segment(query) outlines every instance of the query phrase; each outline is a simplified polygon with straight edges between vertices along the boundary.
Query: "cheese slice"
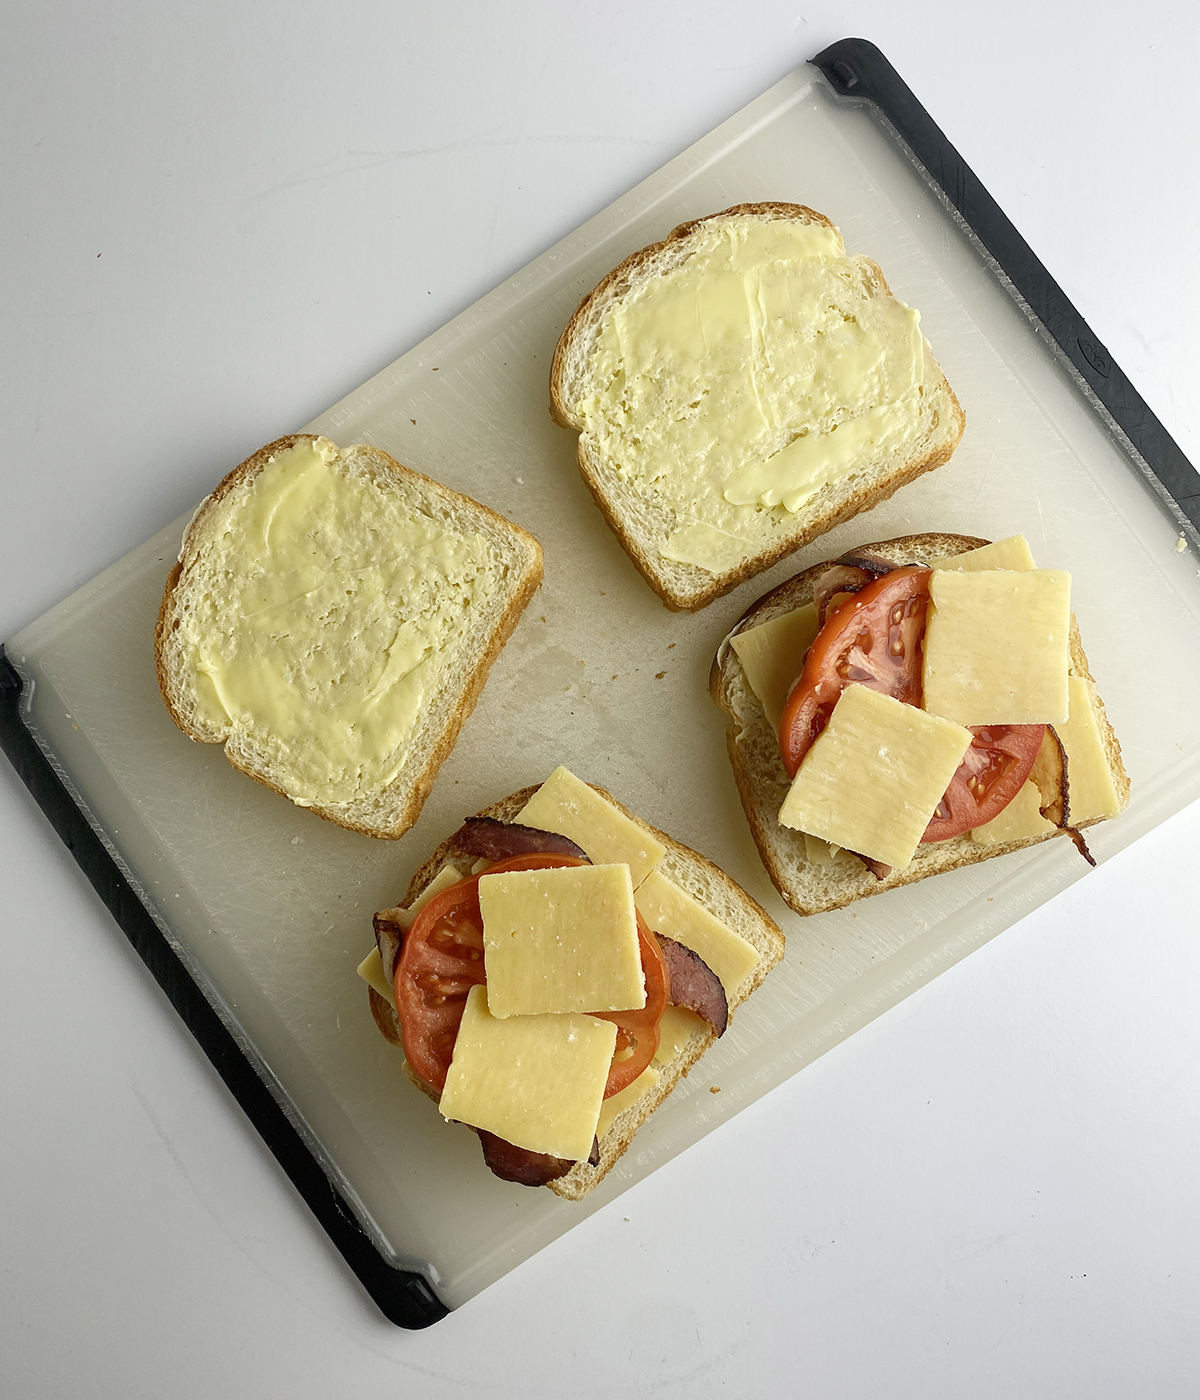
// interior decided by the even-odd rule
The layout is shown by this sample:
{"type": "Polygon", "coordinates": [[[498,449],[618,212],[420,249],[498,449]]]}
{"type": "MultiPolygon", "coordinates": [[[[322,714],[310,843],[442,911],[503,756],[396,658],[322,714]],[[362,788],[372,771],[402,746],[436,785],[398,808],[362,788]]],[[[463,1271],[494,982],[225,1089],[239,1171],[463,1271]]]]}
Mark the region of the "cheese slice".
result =
{"type": "Polygon", "coordinates": [[[646,1006],[632,883],[627,866],[620,864],[512,871],[480,876],[479,895],[483,924],[484,960],[491,1013],[496,1018],[547,1013],[612,1011],[646,1006]]]}
{"type": "Polygon", "coordinates": [[[541,786],[515,819],[521,824],[560,834],[575,842],[595,864],[628,864],[635,889],[664,856],[666,848],[662,843],[564,767],[558,767],[541,786]]]}
{"type": "MultiPolygon", "coordinates": [[[[394,986],[386,974],[377,945],[362,961],[356,969],[356,973],[395,1008],[394,986]]],[[[409,907],[410,912],[416,913],[438,893],[461,880],[463,876],[454,866],[446,864],[409,907]]]]}
{"type": "Polygon", "coordinates": [[[930,583],[931,602],[924,639],[924,707],[929,712],[963,725],[1058,723],[1067,719],[1069,705],[1068,689],[1070,614],[1070,575],[1060,570],[1007,571],[992,570],[977,572],[934,571],[930,583]]]}
{"type": "Polygon", "coordinates": [[[616,1024],[586,1015],[545,1015],[498,1018],[489,1014],[487,989],[477,984],[469,992],[439,1108],[444,1117],[488,1131],[517,1146],[569,1160],[584,1160],[590,1155],[617,1034],[616,1024]]]}
{"type": "Polygon", "coordinates": [[[895,867],[908,865],[938,804],[972,740],[970,730],[857,684],[844,689],[827,725],[806,754],[779,812],[779,822],[895,867]]]}
{"type": "Polygon", "coordinates": [[[963,553],[934,561],[930,567],[939,570],[976,572],[987,570],[1034,570],[1036,566],[1027,539],[1022,535],[1015,535],[963,553]]]}
{"type": "Polygon", "coordinates": [[[390,984],[386,976],[379,951],[376,945],[356,968],[357,975],[363,979],[374,990],[395,1008],[394,986],[390,984]]]}
{"type": "Polygon", "coordinates": [[[603,1101],[595,1132],[596,1137],[603,1139],[620,1113],[640,1100],[657,1084],[660,1076],[658,1071],[652,1063],[625,1089],[603,1101]]]}
{"type": "Polygon", "coordinates": [[[742,666],[749,685],[761,704],[772,729],[778,729],[789,689],[800,673],[805,655],[819,631],[816,604],[810,603],[772,620],[734,635],[729,641],[742,666]]]}
{"type": "Polygon", "coordinates": [[[841,848],[807,832],[804,833],[805,855],[808,862],[817,865],[823,865],[832,863],[839,853],[841,848]]]}
{"type": "Polygon", "coordinates": [[[1053,823],[1042,816],[1040,810],[1041,794],[1035,782],[1026,781],[1016,795],[996,817],[969,832],[971,840],[980,844],[987,845],[1027,839],[1043,835],[1056,829],[1053,823]]]}
{"type": "Polygon", "coordinates": [[[1069,677],[1070,714],[1067,722],[1056,728],[1067,754],[1068,804],[1069,819],[1072,824],[1119,815],[1122,805],[1104,747],[1093,703],[1092,688],[1085,678],[1073,675],[1069,677]]]}
{"type": "Polygon", "coordinates": [[[761,956],[752,945],[728,927],[685,891],[664,876],[660,870],[654,870],[636,891],[635,903],[650,929],[683,944],[697,954],[716,974],[729,997],[758,965],[761,956]]]}
{"type": "Polygon", "coordinates": [[[665,1009],[659,1025],[660,1033],[660,1042],[654,1057],[654,1063],[666,1064],[678,1057],[686,1047],[697,1030],[707,1030],[711,1029],[701,1017],[686,1008],[668,1005],[665,1009]]]}

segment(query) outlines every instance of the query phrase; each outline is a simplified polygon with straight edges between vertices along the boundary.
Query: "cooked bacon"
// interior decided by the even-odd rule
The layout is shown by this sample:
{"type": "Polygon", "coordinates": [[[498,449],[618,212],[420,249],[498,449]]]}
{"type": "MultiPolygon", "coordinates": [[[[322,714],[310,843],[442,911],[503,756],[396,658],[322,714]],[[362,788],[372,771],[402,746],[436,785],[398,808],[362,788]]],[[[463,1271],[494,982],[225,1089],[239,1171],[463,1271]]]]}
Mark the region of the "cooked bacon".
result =
{"type": "Polygon", "coordinates": [[[892,867],[882,862],[856,852],[848,852],[862,862],[870,872],[880,881],[884,880],[892,872],[892,867]]]}
{"type": "Polygon", "coordinates": [[[396,964],[399,958],[404,936],[416,916],[409,909],[395,908],[376,913],[373,917],[375,937],[386,977],[390,981],[394,980],[396,964]]]}
{"type": "Polygon", "coordinates": [[[670,988],[670,1003],[693,1011],[711,1024],[719,1038],[724,1032],[728,1023],[728,1003],[722,984],[710,967],[692,949],[659,933],[656,937],[668,969],[670,988]]]}
{"type": "Polygon", "coordinates": [[[1086,860],[1088,864],[1094,868],[1097,864],[1088,847],[1081,832],[1075,828],[1068,826],[1062,827],[1070,837],[1080,854],[1086,860]]]}
{"type": "Polygon", "coordinates": [[[1066,752],[1054,727],[1048,724],[1030,776],[1039,790],[1039,807],[1042,816],[1061,829],[1066,827],[1069,821],[1069,787],[1066,752]]]}
{"type": "Polygon", "coordinates": [[[572,856],[587,859],[586,854],[581,848],[564,836],[515,823],[508,823],[485,817],[473,817],[468,819],[451,839],[451,844],[461,853],[493,861],[498,861],[525,854],[542,853],[572,856]]]}
{"type": "MultiPolygon", "coordinates": [[[[476,1129],[482,1145],[485,1163],[493,1173],[503,1180],[528,1186],[543,1186],[565,1175],[577,1164],[573,1161],[535,1152],[518,1147],[491,1133],[481,1129],[476,1129]]],[[[594,1166],[599,1164],[599,1141],[594,1138],[589,1164],[594,1166]]]]}
{"type": "Polygon", "coordinates": [[[897,565],[867,551],[853,551],[837,559],[814,581],[813,594],[819,626],[823,626],[834,607],[847,597],[856,593],[881,576],[894,570],[897,565]]]}

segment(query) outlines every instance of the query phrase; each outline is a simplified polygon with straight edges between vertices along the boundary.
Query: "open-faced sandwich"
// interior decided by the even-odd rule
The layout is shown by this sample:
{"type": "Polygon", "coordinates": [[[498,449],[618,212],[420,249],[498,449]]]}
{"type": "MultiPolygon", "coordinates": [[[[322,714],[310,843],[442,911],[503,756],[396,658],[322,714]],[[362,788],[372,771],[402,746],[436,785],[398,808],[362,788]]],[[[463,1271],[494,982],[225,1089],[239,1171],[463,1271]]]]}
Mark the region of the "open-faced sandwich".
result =
{"type": "Polygon", "coordinates": [[[154,640],[159,686],[173,720],[192,740],[221,744],[233,766],[326,819],[369,835],[396,838],[412,825],[495,660],[542,578],[542,550],[533,536],[477,502],[401,465],[377,447],[360,445],[342,450],[325,438],[300,433],[268,445],[228,474],[194,514],[164,592],[154,640]]]}
{"type": "Polygon", "coordinates": [[[673,609],[701,608],[836,524],[876,504],[919,475],[948,461],[962,434],[965,415],[920,330],[919,313],[893,296],[877,263],[847,253],[838,229],[823,215],[801,205],[765,202],[738,206],[679,226],[664,240],[630,255],[586,297],[559,338],[550,376],[551,412],[558,423],[579,432],[578,467],[608,522],[652,588],[673,609]]]}
{"type": "Polygon", "coordinates": [[[561,1196],[578,1200],[602,1181],[641,1125],[724,1030],[730,1016],[784,953],[784,936],[758,904],[707,859],[632,816],[608,794],[559,767],[540,787],[519,791],[469,820],[415,873],[401,906],[375,914],[376,945],[357,970],[370,985],[370,1007],[383,1036],[404,1050],[407,1074],[447,1117],[475,1128],[485,1160],[497,1177],[527,1185],[548,1185],[561,1196]]]}
{"type": "Polygon", "coordinates": [[[763,597],[744,614],[718,651],[709,681],[713,697],[731,717],[726,740],[741,799],[767,871],[786,902],[802,915],[840,907],[856,899],[1067,833],[1087,856],[1080,830],[1119,813],[1128,801],[1129,783],[1071,611],[1069,573],[1036,569],[1028,544],[1020,535],[993,544],[962,536],[929,534],[874,544],[804,571],[763,597]]]}

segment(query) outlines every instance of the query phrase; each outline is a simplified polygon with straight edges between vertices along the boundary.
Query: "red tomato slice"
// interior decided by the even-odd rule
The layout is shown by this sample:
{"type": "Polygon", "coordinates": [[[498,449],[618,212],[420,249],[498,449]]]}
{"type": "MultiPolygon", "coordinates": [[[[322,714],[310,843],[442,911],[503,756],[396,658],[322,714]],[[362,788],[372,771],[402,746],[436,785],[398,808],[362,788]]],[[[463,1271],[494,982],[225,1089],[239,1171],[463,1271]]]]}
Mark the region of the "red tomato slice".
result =
{"type": "Polygon", "coordinates": [[[948,839],[991,820],[1013,799],[1031,773],[1044,737],[1045,725],[975,727],[972,744],[937,808],[922,839],[923,843],[948,839]]]}
{"type": "Polygon", "coordinates": [[[782,758],[789,777],[794,777],[807,750],[826,725],[842,691],[849,683],[858,683],[916,706],[921,702],[921,641],[929,599],[930,569],[904,568],[886,573],[854,595],[833,612],[807,653],[800,675],[791,690],[780,721],[779,738],[782,758]]]}
{"type": "MultiPolygon", "coordinates": [[[[779,739],[785,770],[794,778],[809,747],[826,725],[845,686],[856,683],[918,707],[922,700],[922,642],[928,610],[930,569],[904,568],[885,574],[853,596],[832,613],[806,655],[800,675],[791,690],[780,722],[779,739]]],[[[921,841],[947,840],[992,819],[1011,801],[1031,773],[1044,733],[1045,725],[976,727],[972,744],[936,810],[921,841]]]]}
{"type": "Polygon", "coordinates": [[[670,997],[669,972],[656,938],[638,913],[637,918],[639,942],[646,993],[646,1003],[643,1009],[593,1014],[617,1024],[618,1035],[604,1095],[606,1099],[626,1088],[649,1066],[660,1043],[660,1021],[670,997]]]}
{"type": "MultiPolygon", "coordinates": [[[[477,875],[448,888],[427,903],[406,934],[395,974],[395,992],[405,1054],[415,1074],[440,1094],[443,1088],[470,987],[485,982],[482,921],[479,906],[477,875]]],[[[618,1026],[617,1045],[605,1092],[606,1098],[624,1088],[646,1068],[657,1049],[660,1035],[658,1024],[669,998],[669,979],[658,943],[638,916],[639,939],[647,996],[645,1009],[602,1014],[618,1026]]],[[[490,865],[486,873],[583,865],[587,861],[564,855],[527,854],[490,865]]]]}

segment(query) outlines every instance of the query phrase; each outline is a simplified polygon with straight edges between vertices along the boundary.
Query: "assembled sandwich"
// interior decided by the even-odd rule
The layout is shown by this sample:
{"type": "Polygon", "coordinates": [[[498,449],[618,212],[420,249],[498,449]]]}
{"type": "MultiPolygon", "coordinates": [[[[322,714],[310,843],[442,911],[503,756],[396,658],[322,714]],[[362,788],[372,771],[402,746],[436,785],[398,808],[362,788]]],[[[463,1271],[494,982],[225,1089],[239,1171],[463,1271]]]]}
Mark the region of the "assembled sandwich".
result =
{"type": "Polygon", "coordinates": [[[477,1131],[488,1168],[507,1181],[548,1186],[564,1198],[580,1199],[598,1184],[629,1145],[636,1131],[726,1027],[730,1016],[783,955],[784,936],[756,902],[707,859],[637,819],[606,794],[559,767],[543,785],[516,793],[467,821],[414,875],[402,906],[375,915],[376,946],[357,970],[370,985],[370,1008],[385,1038],[404,1049],[406,1073],[446,1116],[477,1131]]]}
{"type": "Polygon", "coordinates": [[[713,697],[731,717],[726,740],[741,800],[766,869],[786,902],[802,915],[837,908],[859,898],[1066,833],[1090,861],[1080,830],[1118,814],[1128,802],[1129,786],[1117,742],[1088,666],[1070,604],[1070,575],[1036,568],[1027,541],[1019,535],[993,544],[966,537],[930,534],[878,543],[806,570],[762,598],[746,612],[718,650],[709,682],[713,697]]]}

